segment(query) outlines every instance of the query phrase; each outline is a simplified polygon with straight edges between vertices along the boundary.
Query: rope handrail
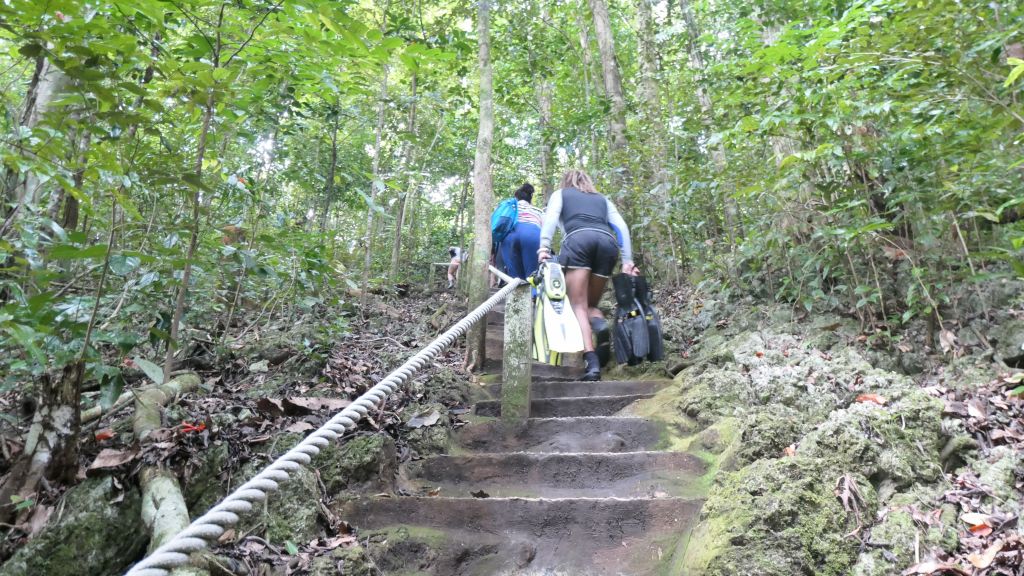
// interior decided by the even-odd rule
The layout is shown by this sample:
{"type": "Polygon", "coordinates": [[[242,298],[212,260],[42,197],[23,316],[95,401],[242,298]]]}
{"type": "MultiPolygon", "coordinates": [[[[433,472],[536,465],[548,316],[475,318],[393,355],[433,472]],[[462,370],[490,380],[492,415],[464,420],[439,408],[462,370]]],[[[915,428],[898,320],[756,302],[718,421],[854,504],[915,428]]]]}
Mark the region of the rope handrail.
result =
{"type": "Polygon", "coordinates": [[[388,395],[392,393],[443,350],[447,348],[523,282],[518,279],[514,279],[441,335],[291,449],[271,463],[255,476],[227,496],[219,503],[130,569],[125,576],[168,576],[171,569],[187,565],[190,554],[206,548],[209,541],[216,540],[231,526],[239,521],[240,515],[251,510],[254,502],[263,500],[294,472],[308,464],[321,449],[340,437],[388,395]]]}

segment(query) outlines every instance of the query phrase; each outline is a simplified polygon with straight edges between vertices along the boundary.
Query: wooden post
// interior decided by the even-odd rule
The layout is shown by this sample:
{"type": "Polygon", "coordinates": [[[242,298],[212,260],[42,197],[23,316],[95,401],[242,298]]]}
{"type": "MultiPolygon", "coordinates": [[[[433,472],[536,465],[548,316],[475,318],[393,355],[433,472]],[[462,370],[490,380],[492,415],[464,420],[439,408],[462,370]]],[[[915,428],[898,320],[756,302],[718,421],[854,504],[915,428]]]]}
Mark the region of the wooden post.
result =
{"type": "Polygon", "coordinates": [[[507,425],[523,425],[530,414],[530,392],[532,376],[531,341],[533,319],[532,318],[531,291],[529,286],[524,284],[511,292],[505,302],[504,325],[503,373],[501,408],[501,416],[507,425]]]}

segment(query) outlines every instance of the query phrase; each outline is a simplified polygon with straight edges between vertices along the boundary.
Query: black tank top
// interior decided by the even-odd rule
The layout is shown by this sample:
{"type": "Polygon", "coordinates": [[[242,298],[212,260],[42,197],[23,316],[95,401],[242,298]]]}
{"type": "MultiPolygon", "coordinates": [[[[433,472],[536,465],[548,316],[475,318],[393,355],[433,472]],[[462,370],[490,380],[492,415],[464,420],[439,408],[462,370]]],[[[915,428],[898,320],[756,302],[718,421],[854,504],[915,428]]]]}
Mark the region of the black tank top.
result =
{"type": "Polygon", "coordinates": [[[600,193],[586,193],[574,188],[566,188],[561,190],[562,200],[561,220],[566,235],[581,229],[594,229],[610,233],[611,229],[608,222],[608,212],[607,201],[600,193]]]}

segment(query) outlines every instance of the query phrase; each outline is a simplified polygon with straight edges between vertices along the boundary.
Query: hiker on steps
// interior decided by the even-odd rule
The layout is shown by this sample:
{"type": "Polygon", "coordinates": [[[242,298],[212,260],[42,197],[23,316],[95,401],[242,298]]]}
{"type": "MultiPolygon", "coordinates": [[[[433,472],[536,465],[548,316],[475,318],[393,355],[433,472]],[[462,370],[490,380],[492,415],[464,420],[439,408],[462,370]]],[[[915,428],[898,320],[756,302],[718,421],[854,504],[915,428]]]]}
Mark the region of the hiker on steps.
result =
{"type": "Polygon", "coordinates": [[[514,192],[514,197],[501,202],[492,216],[492,240],[498,243],[502,260],[509,275],[524,280],[538,268],[538,250],[540,242],[541,227],[543,220],[543,212],[531,204],[535,188],[530,183],[525,183],[514,192]]]}
{"type": "Polygon", "coordinates": [[[597,192],[590,177],[583,170],[568,170],[562,178],[560,188],[549,199],[542,226],[538,259],[542,262],[551,258],[551,245],[556,226],[561,227],[564,233],[558,258],[561,265],[567,269],[565,276],[568,297],[583,334],[585,373],[582,380],[600,380],[601,359],[595,350],[594,333],[598,336],[598,347],[606,351],[610,335],[603,314],[597,306],[621,251],[623,274],[638,275],[639,271],[632,260],[630,232],[625,222],[612,202],[597,192]]]}
{"type": "Polygon", "coordinates": [[[457,281],[458,273],[463,257],[462,248],[451,246],[448,251],[450,257],[450,261],[447,273],[448,285],[448,289],[452,289],[457,281]]]}

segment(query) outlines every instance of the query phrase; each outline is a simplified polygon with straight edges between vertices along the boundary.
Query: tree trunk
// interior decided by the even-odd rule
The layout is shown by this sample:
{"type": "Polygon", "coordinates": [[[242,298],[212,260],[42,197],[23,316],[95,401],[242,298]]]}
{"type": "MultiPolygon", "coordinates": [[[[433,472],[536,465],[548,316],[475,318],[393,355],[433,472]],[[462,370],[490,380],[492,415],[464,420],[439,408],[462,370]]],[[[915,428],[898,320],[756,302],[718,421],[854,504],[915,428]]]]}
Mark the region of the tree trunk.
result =
{"type": "Polygon", "coordinates": [[[321,216],[320,227],[321,236],[326,235],[328,217],[332,203],[334,188],[334,183],[337,165],[337,153],[338,149],[337,145],[338,127],[338,115],[336,114],[334,120],[331,136],[331,148],[330,161],[324,191],[324,208],[321,216]]]}
{"type": "MultiPolygon", "coordinates": [[[[583,16],[582,6],[577,12],[577,25],[579,29],[583,72],[584,102],[588,110],[591,106],[592,88],[600,94],[601,90],[600,83],[596,81],[596,76],[591,55],[589,31],[587,23],[583,16]]],[[[600,151],[597,141],[597,135],[593,128],[588,128],[590,144],[591,161],[593,165],[600,165],[600,151]]]]}
{"type": "MultiPolygon", "coordinates": [[[[26,94],[24,107],[20,120],[20,126],[32,129],[42,121],[52,104],[67,87],[70,79],[44,56],[40,55],[37,59],[35,69],[26,94]]],[[[31,172],[23,174],[8,172],[5,179],[6,197],[16,211],[23,205],[35,206],[40,198],[40,183],[37,177],[31,172]]],[[[5,217],[12,215],[4,213],[5,217]]]]}
{"type": "Polygon", "coordinates": [[[621,151],[626,145],[626,131],[625,115],[626,107],[619,68],[615,54],[615,45],[607,6],[604,0],[589,0],[600,53],[605,91],[611,103],[610,127],[611,137],[611,152],[621,151]]]}
{"type": "MultiPolygon", "coordinates": [[[[553,178],[552,149],[548,133],[552,118],[552,82],[545,77],[538,85],[538,101],[540,114],[539,121],[539,130],[541,139],[539,153],[541,188],[543,201],[551,197],[554,187],[553,178]]],[[[534,204],[542,206],[542,202],[538,199],[534,204]]]]}
{"type": "MultiPolygon", "coordinates": [[[[390,278],[392,282],[398,282],[401,268],[402,233],[408,204],[415,188],[415,177],[410,174],[406,181],[406,190],[402,193],[397,213],[392,253],[390,278]]],[[[405,169],[411,171],[413,162],[413,152],[415,148],[416,126],[417,77],[414,73],[411,78],[411,99],[408,120],[410,136],[410,141],[406,150],[405,169]]]]}
{"type": "Polygon", "coordinates": [[[366,299],[369,289],[369,280],[372,269],[373,248],[376,222],[375,215],[375,209],[378,192],[378,187],[383,188],[380,178],[380,169],[382,149],[382,138],[386,117],[386,102],[388,91],[388,81],[389,69],[385,64],[381,81],[378,105],[377,123],[375,133],[374,159],[372,165],[373,179],[370,192],[370,201],[367,210],[367,220],[365,244],[363,276],[361,290],[361,305],[365,307],[366,299]]]}
{"type": "MultiPolygon", "coordinates": [[[[201,197],[200,192],[197,187],[192,196],[192,214],[191,233],[181,280],[176,293],[175,305],[170,326],[168,344],[164,364],[164,381],[168,379],[173,368],[174,354],[177,349],[184,349],[183,343],[178,343],[180,322],[184,312],[185,302],[192,271],[192,262],[197,249],[201,225],[201,197]]],[[[194,171],[197,182],[201,181],[203,166],[214,109],[214,98],[212,90],[208,95],[203,118],[203,123],[199,137],[197,154],[194,171]]]]}
{"type": "Polygon", "coordinates": [[[80,431],[80,390],[85,368],[85,361],[76,361],[65,366],[59,379],[55,380],[45,373],[40,380],[38,406],[25,441],[25,447],[0,488],[0,522],[11,525],[17,513],[14,506],[22,501],[35,499],[39,483],[45,478],[64,484],[72,483],[78,471],[78,439],[80,431]]]}
{"type": "MultiPolygon", "coordinates": [[[[488,289],[488,264],[491,240],[489,221],[494,201],[491,176],[491,152],[493,140],[494,118],[493,83],[490,55],[489,19],[492,0],[480,0],[478,7],[479,79],[479,125],[473,176],[474,198],[474,246],[469,266],[465,273],[471,274],[470,309],[474,308],[486,300],[488,289]]],[[[481,368],[485,361],[485,322],[479,322],[471,331],[468,348],[476,368],[481,368]]]]}

